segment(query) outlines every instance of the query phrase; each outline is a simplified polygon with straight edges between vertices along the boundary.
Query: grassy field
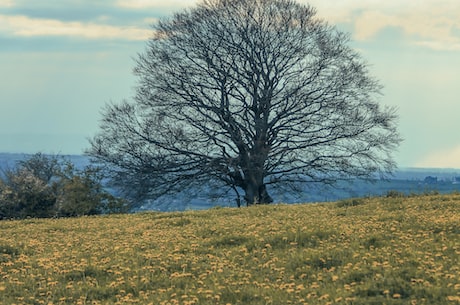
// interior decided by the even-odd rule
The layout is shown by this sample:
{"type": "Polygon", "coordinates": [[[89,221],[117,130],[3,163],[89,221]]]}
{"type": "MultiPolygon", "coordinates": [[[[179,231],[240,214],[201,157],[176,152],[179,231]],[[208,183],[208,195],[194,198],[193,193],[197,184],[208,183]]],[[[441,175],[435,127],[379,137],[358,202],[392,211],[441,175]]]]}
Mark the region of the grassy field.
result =
{"type": "Polygon", "coordinates": [[[153,213],[60,219],[13,221],[0,221],[0,304],[275,304],[460,304],[460,194],[439,196],[351,199],[335,203],[298,205],[272,205],[238,209],[225,208],[177,213],[153,213]]]}

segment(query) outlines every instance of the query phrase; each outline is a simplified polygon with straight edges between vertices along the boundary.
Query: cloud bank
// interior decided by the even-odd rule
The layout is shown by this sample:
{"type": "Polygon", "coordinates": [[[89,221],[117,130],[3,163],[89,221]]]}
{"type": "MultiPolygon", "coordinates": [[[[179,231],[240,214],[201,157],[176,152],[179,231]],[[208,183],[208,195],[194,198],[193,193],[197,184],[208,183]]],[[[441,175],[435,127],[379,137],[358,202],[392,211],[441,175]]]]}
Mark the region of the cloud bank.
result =
{"type": "Polygon", "coordinates": [[[408,43],[422,47],[437,50],[456,51],[460,50],[460,1],[454,0],[428,0],[424,1],[418,0],[409,1],[389,0],[385,1],[373,0],[365,1],[355,0],[329,1],[319,0],[307,1],[301,0],[305,3],[310,3],[318,9],[318,15],[332,23],[350,24],[353,29],[353,38],[359,41],[365,41],[375,38],[379,33],[388,28],[398,28],[403,32],[408,43]]]}
{"type": "MultiPolygon", "coordinates": [[[[31,4],[22,0],[1,0],[0,7],[6,8],[7,14],[0,15],[0,36],[10,35],[22,37],[45,36],[77,36],[88,39],[115,39],[144,40],[149,37],[149,24],[144,21],[148,18],[156,18],[160,15],[170,14],[176,10],[195,5],[200,0],[126,0],[91,2],[84,0],[73,0],[65,5],[45,0],[31,4]],[[72,14],[72,6],[78,9],[80,15],[75,14],[74,18],[81,18],[77,20],[64,20],[58,16],[67,16],[72,14]],[[93,16],[95,12],[100,15],[91,20],[81,20],[87,16],[93,16]],[[113,24],[113,19],[124,18],[124,23],[113,24]]],[[[354,40],[365,41],[371,40],[384,30],[388,28],[397,28],[401,30],[408,44],[435,50],[460,51],[460,0],[417,0],[411,1],[389,0],[385,1],[375,0],[362,1],[358,0],[298,0],[303,3],[308,3],[317,8],[319,16],[334,24],[346,24],[352,29],[354,40]]]]}

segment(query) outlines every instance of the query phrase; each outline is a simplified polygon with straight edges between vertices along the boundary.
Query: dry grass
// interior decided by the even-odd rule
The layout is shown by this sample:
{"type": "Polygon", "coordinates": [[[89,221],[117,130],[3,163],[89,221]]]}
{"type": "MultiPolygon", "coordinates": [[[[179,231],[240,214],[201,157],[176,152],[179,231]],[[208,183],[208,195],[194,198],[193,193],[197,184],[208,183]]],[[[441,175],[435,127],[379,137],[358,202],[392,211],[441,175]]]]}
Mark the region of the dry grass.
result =
{"type": "Polygon", "coordinates": [[[380,198],[351,200],[330,204],[274,205],[237,209],[224,208],[180,213],[149,213],[50,220],[0,221],[0,304],[275,304],[458,304],[460,300],[460,195],[401,198],[380,198]]]}

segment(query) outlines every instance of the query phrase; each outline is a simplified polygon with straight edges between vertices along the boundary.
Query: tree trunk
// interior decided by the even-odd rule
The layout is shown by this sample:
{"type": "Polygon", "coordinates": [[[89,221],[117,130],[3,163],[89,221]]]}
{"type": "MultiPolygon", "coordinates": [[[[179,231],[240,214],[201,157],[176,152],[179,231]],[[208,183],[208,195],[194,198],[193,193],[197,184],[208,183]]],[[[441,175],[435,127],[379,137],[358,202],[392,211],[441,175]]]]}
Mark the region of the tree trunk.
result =
{"type": "Polygon", "coordinates": [[[267,191],[266,186],[263,182],[257,183],[252,182],[254,183],[247,183],[245,189],[245,198],[247,205],[247,206],[255,204],[268,204],[272,202],[273,202],[273,200],[267,191]]]}
{"type": "Polygon", "coordinates": [[[273,202],[273,200],[270,195],[269,195],[267,191],[266,186],[267,185],[263,184],[259,187],[259,200],[261,204],[268,204],[273,202]]]}

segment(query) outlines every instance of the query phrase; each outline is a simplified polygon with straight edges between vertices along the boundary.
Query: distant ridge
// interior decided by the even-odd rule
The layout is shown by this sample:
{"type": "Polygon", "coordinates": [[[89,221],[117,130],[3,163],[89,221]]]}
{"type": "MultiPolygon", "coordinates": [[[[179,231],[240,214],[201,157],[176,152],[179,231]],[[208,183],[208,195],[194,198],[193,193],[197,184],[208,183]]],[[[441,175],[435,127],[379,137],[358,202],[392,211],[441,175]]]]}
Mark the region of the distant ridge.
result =
{"type": "MultiPolygon", "coordinates": [[[[407,167],[400,167],[395,171],[393,179],[404,179],[411,178],[413,179],[422,177],[423,178],[428,175],[436,174],[443,177],[446,176],[456,175],[460,175],[460,168],[429,168],[407,167]]],[[[28,153],[18,153],[0,152],[0,168],[6,163],[10,164],[14,166],[15,162],[23,160],[33,155],[34,154],[28,153]]],[[[89,157],[82,154],[63,154],[57,153],[48,155],[57,155],[62,157],[67,158],[71,161],[77,161],[76,165],[83,163],[84,165],[89,164],[89,157]]]]}
{"type": "MultiPolygon", "coordinates": [[[[4,170],[9,168],[13,168],[17,162],[28,159],[35,154],[21,153],[4,153],[0,152],[0,170],[4,170]]],[[[79,169],[83,168],[90,163],[89,157],[82,155],[73,155],[59,154],[55,154],[55,155],[63,157],[67,159],[73,163],[79,169]]]]}
{"type": "MultiPolygon", "coordinates": [[[[419,194],[431,192],[437,192],[442,194],[446,194],[454,192],[460,192],[460,169],[444,168],[424,168],[402,167],[397,170],[392,177],[386,180],[378,180],[374,183],[358,180],[353,183],[338,183],[336,188],[321,186],[305,185],[302,191],[297,193],[287,192],[272,192],[275,202],[290,203],[323,202],[340,200],[354,197],[384,196],[390,191],[396,191],[407,195],[412,194],[419,194]],[[430,183],[425,182],[426,177],[431,177],[430,183]]],[[[203,192],[197,192],[203,195],[199,197],[190,198],[190,194],[187,195],[181,194],[164,198],[147,203],[140,209],[145,210],[175,210],[173,211],[189,209],[193,210],[202,209],[206,209],[216,205],[223,206],[235,206],[234,198],[230,196],[217,197],[207,193],[205,186],[203,192]]],[[[18,161],[25,160],[34,154],[23,153],[0,153],[0,175],[4,170],[13,168],[18,161]]],[[[81,169],[90,164],[89,157],[84,155],[73,155],[57,154],[72,162],[77,169],[81,169]]]]}

